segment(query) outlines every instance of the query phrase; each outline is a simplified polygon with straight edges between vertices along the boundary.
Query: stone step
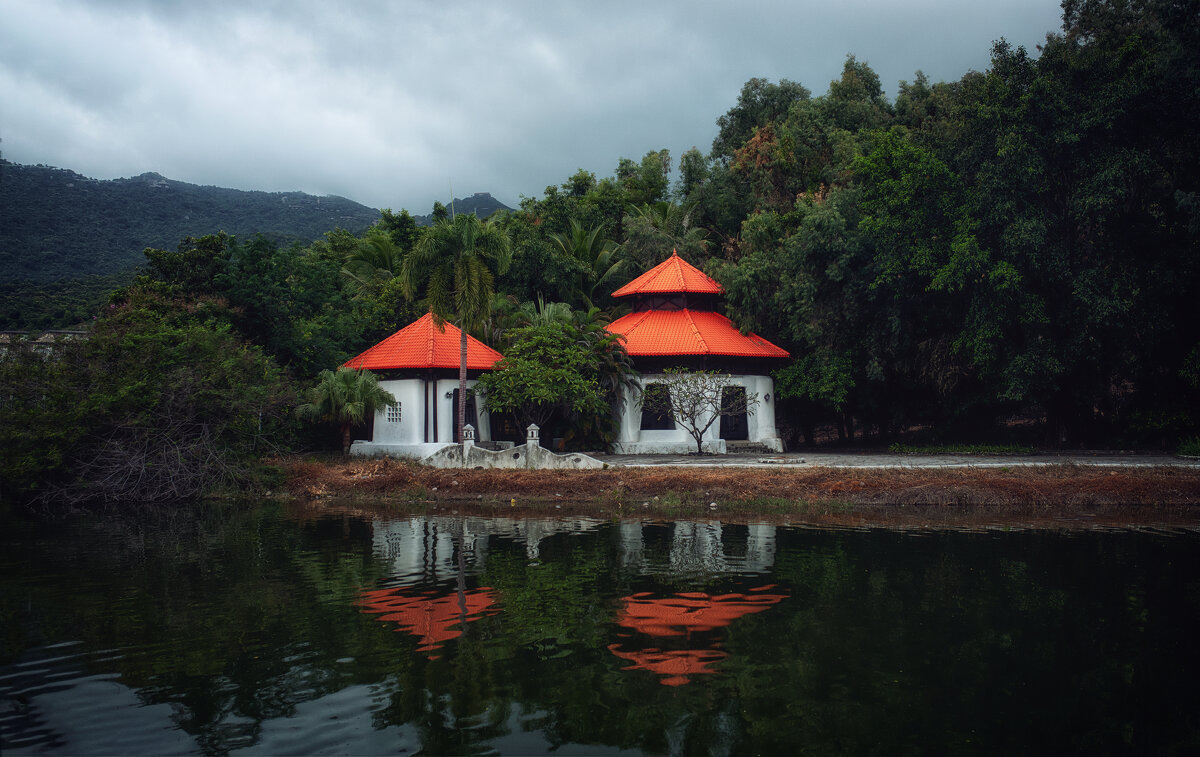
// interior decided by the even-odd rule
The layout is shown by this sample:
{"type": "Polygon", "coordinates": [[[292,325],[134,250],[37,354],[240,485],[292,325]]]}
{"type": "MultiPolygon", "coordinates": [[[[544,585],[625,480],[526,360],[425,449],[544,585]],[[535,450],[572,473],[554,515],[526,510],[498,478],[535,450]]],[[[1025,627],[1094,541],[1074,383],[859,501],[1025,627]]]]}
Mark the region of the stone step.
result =
{"type": "Polygon", "coordinates": [[[726,440],[726,451],[730,454],[738,453],[763,454],[771,452],[769,448],[758,442],[742,440],[726,440]]]}

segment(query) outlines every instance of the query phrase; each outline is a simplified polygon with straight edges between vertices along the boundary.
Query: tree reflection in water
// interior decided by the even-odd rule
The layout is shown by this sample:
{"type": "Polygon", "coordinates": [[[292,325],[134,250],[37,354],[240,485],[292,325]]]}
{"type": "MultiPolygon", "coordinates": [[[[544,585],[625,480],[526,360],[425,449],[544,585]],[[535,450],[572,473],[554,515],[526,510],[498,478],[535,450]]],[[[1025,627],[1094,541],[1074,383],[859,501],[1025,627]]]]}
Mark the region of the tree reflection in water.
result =
{"type": "Polygon", "coordinates": [[[707,666],[728,657],[728,653],[720,650],[721,638],[713,632],[748,614],[762,612],[786,598],[786,594],[767,594],[776,586],[766,585],[748,590],[755,593],[729,593],[714,596],[703,592],[686,592],[656,599],[647,591],[623,597],[617,621],[622,628],[657,638],[685,637],[690,648],[668,650],[655,647],[640,649],[622,649],[638,638],[628,631],[619,632],[622,641],[608,645],[608,650],[618,657],[635,663],[624,670],[645,670],[666,676],[660,681],[663,685],[678,686],[688,683],[691,675],[715,673],[707,666]]]}
{"type": "Polygon", "coordinates": [[[1200,739],[1196,679],[1200,672],[1200,532],[1124,531],[978,533],[828,530],[707,522],[607,522],[433,517],[370,520],[343,513],[285,512],[273,507],[221,513],[184,531],[150,529],[145,521],[0,524],[0,746],[4,754],[224,753],[643,753],[688,755],[822,753],[1192,753],[1200,739]]]}

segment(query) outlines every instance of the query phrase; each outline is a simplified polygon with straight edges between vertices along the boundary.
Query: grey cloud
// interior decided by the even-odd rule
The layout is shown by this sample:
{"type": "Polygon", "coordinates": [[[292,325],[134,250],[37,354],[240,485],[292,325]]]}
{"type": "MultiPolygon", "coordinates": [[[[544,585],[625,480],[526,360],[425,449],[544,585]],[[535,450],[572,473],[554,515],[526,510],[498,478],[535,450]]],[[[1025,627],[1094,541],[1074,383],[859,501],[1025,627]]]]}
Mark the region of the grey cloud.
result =
{"type": "Polygon", "coordinates": [[[803,2],[436,3],[216,2],[0,0],[0,136],[5,157],[18,162],[55,164],[105,179],[153,170],[181,180],[243,188],[341,194],[377,207],[406,207],[421,213],[450,192],[490,191],[509,204],[563,181],[580,167],[607,176],[622,156],[636,159],[650,149],[709,149],[718,117],[734,103],[742,83],[752,76],[793,79],[822,95],[850,52],[872,65],[891,94],[919,68],[936,81],[957,79],[970,69],[986,69],[991,41],[1000,37],[1031,47],[1058,27],[1058,7],[1043,0],[999,0],[988,5],[950,0],[803,2]]]}

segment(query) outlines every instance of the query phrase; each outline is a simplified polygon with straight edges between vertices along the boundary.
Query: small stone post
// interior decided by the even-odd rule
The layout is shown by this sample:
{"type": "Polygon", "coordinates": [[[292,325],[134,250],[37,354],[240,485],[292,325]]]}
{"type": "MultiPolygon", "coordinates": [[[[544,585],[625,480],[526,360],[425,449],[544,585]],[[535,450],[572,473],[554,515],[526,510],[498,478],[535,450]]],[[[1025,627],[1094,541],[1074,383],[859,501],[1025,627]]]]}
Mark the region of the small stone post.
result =
{"type": "Polygon", "coordinates": [[[475,428],[470,424],[464,424],[460,448],[461,458],[461,466],[464,468],[468,467],[471,449],[475,446],[475,428]]]}
{"type": "Polygon", "coordinates": [[[536,447],[540,445],[539,438],[539,427],[535,424],[530,424],[527,428],[527,447],[536,447]]]}

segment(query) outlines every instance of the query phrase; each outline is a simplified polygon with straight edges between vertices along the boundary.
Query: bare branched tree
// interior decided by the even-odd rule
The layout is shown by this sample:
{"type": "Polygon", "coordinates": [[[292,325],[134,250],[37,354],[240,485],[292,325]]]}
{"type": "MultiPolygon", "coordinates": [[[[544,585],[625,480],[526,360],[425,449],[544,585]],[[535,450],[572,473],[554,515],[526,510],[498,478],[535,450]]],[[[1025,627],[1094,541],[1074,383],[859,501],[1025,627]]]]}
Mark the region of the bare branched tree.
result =
{"type": "Polygon", "coordinates": [[[666,392],[655,394],[643,393],[642,397],[643,407],[668,416],[687,431],[696,442],[698,454],[702,452],[702,437],[720,417],[741,415],[753,409],[759,402],[757,394],[740,391],[725,391],[732,386],[730,375],[708,370],[690,371],[684,367],[665,370],[660,382],[668,388],[666,392]]]}

